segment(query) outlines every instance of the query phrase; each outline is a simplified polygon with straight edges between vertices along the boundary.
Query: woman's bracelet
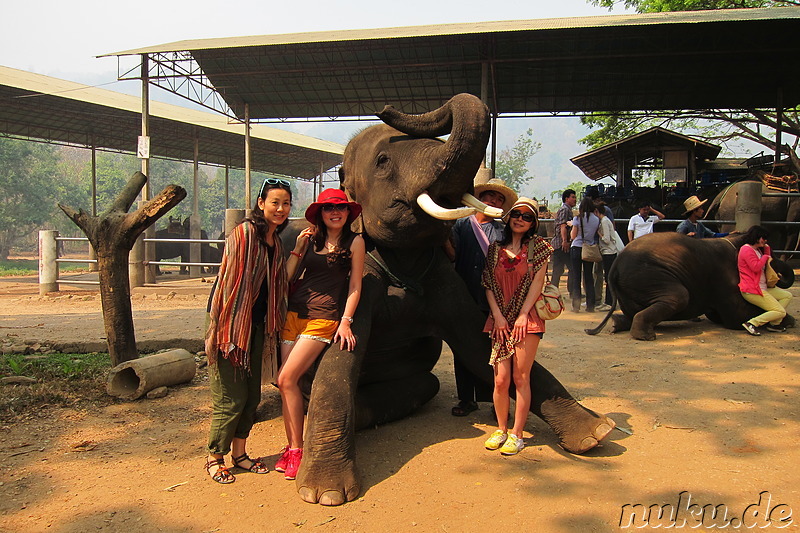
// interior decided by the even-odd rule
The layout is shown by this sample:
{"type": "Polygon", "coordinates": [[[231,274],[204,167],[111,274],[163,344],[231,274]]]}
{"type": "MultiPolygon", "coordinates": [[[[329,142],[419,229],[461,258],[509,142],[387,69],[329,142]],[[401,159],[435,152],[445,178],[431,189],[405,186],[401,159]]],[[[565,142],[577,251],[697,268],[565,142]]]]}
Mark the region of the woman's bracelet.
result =
{"type": "Polygon", "coordinates": [[[353,322],[353,317],[349,316],[342,316],[342,320],[345,320],[352,324],[353,322]]]}
{"type": "Polygon", "coordinates": [[[302,254],[298,253],[293,250],[289,253],[293,255],[294,255],[299,258],[302,258],[302,254]]]}

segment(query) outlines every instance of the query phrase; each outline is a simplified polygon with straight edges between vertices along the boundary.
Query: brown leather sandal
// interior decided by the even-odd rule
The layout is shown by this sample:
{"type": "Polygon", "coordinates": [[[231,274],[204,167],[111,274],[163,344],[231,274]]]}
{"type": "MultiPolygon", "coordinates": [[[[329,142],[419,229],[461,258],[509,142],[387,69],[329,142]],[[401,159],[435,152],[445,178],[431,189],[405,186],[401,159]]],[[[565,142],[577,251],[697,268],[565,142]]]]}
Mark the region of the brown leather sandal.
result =
{"type": "Polygon", "coordinates": [[[235,477],[225,466],[223,457],[215,460],[208,461],[205,466],[207,472],[215,482],[222,484],[229,484],[235,482],[235,477]],[[213,474],[211,474],[211,469],[216,466],[220,468],[213,474]]]}
{"type": "Polygon", "coordinates": [[[259,459],[251,459],[246,453],[236,457],[232,457],[233,465],[238,468],[240,468],[249,472],[259,474],[265,474],[269,472],[269,468],[259,459]],[[240,463],[245,461],[249,461],[253,464],[249,468],[241,465],[240,463]]]}

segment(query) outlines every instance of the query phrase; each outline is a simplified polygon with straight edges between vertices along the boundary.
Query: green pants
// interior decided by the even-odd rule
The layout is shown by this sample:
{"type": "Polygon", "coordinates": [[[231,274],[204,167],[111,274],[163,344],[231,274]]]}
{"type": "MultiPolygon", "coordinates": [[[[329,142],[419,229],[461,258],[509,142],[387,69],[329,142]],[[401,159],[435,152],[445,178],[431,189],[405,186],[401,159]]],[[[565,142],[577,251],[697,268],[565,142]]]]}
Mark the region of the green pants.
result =
{"type": "Polygon", "coordinates": [[[209,370],[210,385],[212,397],[212,415],[208,446],[208,454],[224,454],[230,453],[232,440],[236,438],[247,439],[254,423],[256,412],[261,396],[261,378],[264,325],[254,325],[251,336],[250,353],[250,374],[240,370],[237,372],[228,360],[220,355],[215,366],[209,370]]]}

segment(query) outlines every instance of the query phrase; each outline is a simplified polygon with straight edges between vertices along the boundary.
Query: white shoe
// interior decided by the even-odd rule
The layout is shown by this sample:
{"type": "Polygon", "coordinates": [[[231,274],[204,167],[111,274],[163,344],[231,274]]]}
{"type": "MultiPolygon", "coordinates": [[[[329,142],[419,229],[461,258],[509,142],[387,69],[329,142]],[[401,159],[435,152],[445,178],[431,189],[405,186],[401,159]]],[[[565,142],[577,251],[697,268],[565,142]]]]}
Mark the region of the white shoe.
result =
{"type": "Polygon", "coordinates": [[[504,431],[497,429],[499,430],[494,431],[490,437],[485,441],[485,445],[486,449],[491,450],[496,450],[502,446],[506,441],[508,437],[507,433],[503,432],[504,431]]]}

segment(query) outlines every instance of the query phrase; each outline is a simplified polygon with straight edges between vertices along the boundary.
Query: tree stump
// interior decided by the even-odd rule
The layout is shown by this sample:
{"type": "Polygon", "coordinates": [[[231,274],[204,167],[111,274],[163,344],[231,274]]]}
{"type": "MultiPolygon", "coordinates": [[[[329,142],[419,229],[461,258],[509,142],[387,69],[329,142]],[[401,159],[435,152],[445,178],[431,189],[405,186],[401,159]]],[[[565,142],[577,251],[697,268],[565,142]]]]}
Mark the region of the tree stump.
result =
{"type": "Polygon", "coordinates": [[[174,385],[191,381],[196,373],[196,365],[193,354],[183,349],[176,349],[121,363],[110,370],[107,385],[107,394],[126,400],[134,400],[139,398],[158,387],[174,385]]]}
{"type": "Polygon", "coordinates": [[[138,358],[136,346],[130,296],[129,271],[129,254],[137,239],[142,232],[186,197],[186,190],[176,185],[169,185],[154,198],[146,202],[136,211],[127,214],[147,180],[146,176],[140,172],[135,172],[111,207],[99,216],[88,214],[82,209],[77,212],[69,206],[58,204],[62,211],[85,233],[97,255],[101,298],[105,329],[110,356],[113,365],[138,358]]]}

